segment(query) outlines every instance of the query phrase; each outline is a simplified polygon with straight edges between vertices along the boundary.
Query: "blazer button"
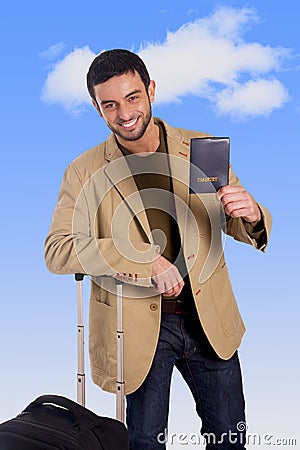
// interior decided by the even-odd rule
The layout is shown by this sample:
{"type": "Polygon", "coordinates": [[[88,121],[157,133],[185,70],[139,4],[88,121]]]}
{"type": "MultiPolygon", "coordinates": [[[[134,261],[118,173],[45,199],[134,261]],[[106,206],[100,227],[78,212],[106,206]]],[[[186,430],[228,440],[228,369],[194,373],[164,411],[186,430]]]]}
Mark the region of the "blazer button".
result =
{"type": "Polygon", "coordinates": [[[157,303],[154,303],[150,304],[150,309],[151,311],[155,311],[159,308],[158,307],[157,303]]]}

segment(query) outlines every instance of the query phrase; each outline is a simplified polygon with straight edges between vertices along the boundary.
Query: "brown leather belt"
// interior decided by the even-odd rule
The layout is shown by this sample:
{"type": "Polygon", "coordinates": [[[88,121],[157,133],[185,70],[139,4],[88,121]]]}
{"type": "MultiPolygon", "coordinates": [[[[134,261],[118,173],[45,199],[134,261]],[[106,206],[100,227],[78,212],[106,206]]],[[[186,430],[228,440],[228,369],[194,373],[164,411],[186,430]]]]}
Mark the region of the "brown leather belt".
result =
{"type": "Polygon", "coordinates": [[[183,314],[188,314],[191,312],[186,306],[182,300],[169,300],[163,299],[162,302],[162,312],[164,313],[183,314]]]}

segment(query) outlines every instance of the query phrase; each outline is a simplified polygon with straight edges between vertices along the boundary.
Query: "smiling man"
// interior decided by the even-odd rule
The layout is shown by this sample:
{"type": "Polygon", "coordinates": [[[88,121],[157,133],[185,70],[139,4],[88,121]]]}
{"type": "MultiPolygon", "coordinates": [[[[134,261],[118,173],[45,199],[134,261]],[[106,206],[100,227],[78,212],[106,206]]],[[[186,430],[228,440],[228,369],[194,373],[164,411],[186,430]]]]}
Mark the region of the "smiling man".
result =
{"type": "MultiPolygon", "coordinates": [[[[172,127],[162,120],[152,116],[151,105],[155,97],[155,82],[151,80],[143,62],[135,53],[118,49],[104,52],[97,56],[89,68],[87,83],[93,104],[112,132],[106,141],[81,155],[67,167],[45,247],[46,262],[50,271],[61,274],[81,272],[91,275],[90,329],[90,354],[93,380],[106,391],[114,392],[116,380],[116,297],[113,279],[122,279],[124,283],[124,318],[126,411],[131,450],[152,450],[165,449],[168,421],[170,385],[174,366],[180,371],[194,398],[197,412],[202,422],[201,432],[209,436],[206,449],[245,449],[245,431],[236,429],[238,424],[245,421],[244,399],[240,366],[237,350],[245,330],[232,290],[222,248],[213,239],[212,216],[204,198],[189,194],[189,146],[191,137],[208,136],[204,133],[172,127]],[[200,276],[210,260],[210,272],[203,280],[200,276]]],[[[270,214],[242,186],[230,167],[229,183],[208,199],[213,206],[223,210],[226,217],[226,233],[262,251],[266,250],[271,224],[270,214]]],[[[221,237],[221,218],[218,233],[221,237]]]]}
{"type": "Polygon", "coordinates": [[[155,86],[154,80],[150,81],[147,94],[145,87],[140,77],[137,73],[130,73],[128,74],[120,75],[117,80],[109,79],[106,83],[95,86],[94,93],[96,99],[93,103],[113,133],[118,136],[119,142],[124,144],[127,141],[138,141],[143,137],[146,132],[149,133],[149,129],[156,132],[153,122],[152,123],[151,102],[154,100],[155,86]]]}

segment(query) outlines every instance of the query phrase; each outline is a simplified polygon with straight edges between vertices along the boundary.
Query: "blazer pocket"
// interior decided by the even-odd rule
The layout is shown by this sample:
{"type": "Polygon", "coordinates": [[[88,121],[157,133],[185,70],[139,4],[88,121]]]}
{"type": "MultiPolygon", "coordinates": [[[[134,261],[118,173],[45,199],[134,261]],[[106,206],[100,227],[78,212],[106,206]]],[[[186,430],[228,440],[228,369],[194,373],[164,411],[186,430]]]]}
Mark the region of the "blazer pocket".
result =
{"type": "Polygon", "coordinates": [[[102,372],[115,376],[116,374],[116,341],[117,319],[117,309],[114,307],[91,299],[90,304],[90,311],[89,318],[90,316],[89,331],[89,345],[91,364],[102,372]]]}
{"type": "Polygon", "coordinates": [[[235,298],[232,289],[227,270],[226,263],[224,263],[220,270],[214,273],[210,279],[211,296],[215,309],[217,317],[226,336],[231,336],[235,334],[241,323],[241,318],[235,298]]]}

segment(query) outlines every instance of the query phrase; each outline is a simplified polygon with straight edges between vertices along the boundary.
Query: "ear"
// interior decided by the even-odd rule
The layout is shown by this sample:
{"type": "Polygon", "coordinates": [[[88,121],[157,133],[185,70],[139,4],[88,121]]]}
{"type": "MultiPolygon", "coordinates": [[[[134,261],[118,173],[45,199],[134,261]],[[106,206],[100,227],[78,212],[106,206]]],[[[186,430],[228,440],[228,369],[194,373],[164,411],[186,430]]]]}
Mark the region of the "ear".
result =
{"type": "Polygon", "coordinates": [[[148,88],[148,92],[149,98],[151,103],[154,102],[156,86],[156,84],[154,80],[150,80],[150,83],[148,88]]]}
{"type": "Polygon", "coordinates": [[[98,104],[97,101],[93,100],[92,99],[92,103],[93,105],[96,109],[101,117],[103,117],[102,113],[98,104]]]}

